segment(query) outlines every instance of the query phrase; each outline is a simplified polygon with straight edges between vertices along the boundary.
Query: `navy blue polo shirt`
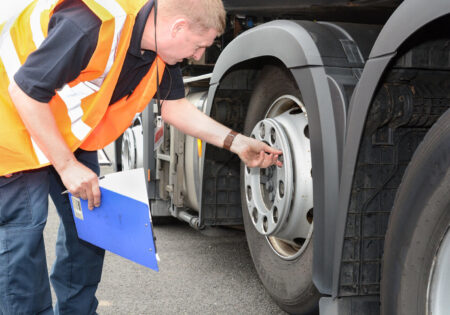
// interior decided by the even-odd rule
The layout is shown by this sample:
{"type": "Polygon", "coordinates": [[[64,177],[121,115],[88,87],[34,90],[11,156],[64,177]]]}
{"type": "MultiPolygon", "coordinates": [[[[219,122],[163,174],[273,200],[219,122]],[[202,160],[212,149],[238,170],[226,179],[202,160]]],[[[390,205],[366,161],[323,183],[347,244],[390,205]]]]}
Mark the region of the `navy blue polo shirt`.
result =
{"type": "MultiPolygon", "coordinates": [[[[80,0],[66,0],[56,9],[49,22],[48,35],[39,48],[27,57],[26,61],[14,76],[17,85],[30,97],[41,102],[49,102],[59,88],[78,77],[82,70],[86,68],[96,48],[101,22],[95,14],[80,0]]],[[[144,28],[152,7],[152,1],[148,2],[139,12],[136,19],[129,48],[116,86],[110,104],[115,102],[123,97],[131,94],[148,71],[154,60],[156,55],[154,51],[142,51],[140,46],[144,28]]],[[[180,67],[167,65],[160,86],[160,99],[176,100],[184,97],[185,95],[180,67]]]]}

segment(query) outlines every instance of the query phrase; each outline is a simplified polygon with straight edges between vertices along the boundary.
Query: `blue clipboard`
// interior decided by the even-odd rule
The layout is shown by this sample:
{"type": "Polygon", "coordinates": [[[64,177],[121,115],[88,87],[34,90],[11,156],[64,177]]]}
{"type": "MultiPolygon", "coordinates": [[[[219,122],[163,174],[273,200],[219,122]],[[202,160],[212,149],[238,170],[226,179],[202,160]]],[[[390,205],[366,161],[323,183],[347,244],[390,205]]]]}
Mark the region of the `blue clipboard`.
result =
{"type": "Polygon", "coordinates": [[[72,196],[69,192],[69,198],[78,235],[79,238],[99,247],[154,270],[158,271],[157,256],[152,227],[149,208],[147,204],[101,187],[101,206],[92,210],[88,210],[88,201],[72,196]]]}

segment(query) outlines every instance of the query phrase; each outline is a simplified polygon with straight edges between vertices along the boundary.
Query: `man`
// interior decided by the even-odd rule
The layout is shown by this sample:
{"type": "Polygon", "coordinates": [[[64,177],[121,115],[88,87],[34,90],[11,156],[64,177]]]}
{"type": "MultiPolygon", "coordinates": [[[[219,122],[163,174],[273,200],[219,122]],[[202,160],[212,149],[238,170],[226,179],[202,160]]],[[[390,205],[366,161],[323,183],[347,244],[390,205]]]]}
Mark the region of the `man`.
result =
{"type": "Polygon", "coordinates": [[[104,251],[78,239],[67,196],[60,193],[67,188],[73,195],[88,199],[89,209],[99,206],[101,199],[98,180],[99,169],[96,151],[114,140],[127,128],[135,114],[141,111],[154,95],[159,81],[161,95],[163,99],[162,116],[164,120],[186,133],[220,147],[225,146],[238,155],[248,167],[267,167],[274,164],[281,165],[277,156],[282,153],[261,142],[232,132],[199,111],[185,99],[180,70],[176,64],[186,58],[200,59],[205,50],[224,29],[225,14],[221,0],[158,0],[156,28],[154,23],[155,13],[152,0],[43,0],[33,2],[18,17],[3,25],[0,40],[0,265],[0,314],[53,314],[42,233],[47,218],[48,192],[52,197],[61,220],[56,248],[57,257],[50,276],[57,298],[55,314],[94,314],[97,307],[95,292],[101,276],[104,251]]]}

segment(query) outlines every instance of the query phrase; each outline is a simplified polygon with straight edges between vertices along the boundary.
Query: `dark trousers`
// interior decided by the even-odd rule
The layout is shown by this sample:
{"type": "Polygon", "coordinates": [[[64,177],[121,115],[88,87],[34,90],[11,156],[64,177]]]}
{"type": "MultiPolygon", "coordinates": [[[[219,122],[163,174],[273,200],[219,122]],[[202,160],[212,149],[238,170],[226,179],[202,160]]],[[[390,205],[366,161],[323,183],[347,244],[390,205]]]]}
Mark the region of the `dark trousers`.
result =
{"type": "MultiPolygon", "coordinates": [[[[0,315],[17,314],[95,314],[98,303],[95,294],[101,275],[104,256],[104,250],[78,239],[70,205],[67,195],[60,195],[66,189],[52,166],[37,170],[15,173],[11,178],[0,177],[0,315]],[[56,258],[50,277],[57,299],[55,309],[53,312],[43,237],[43,230],[46,223],[48,211],[48,196],[49,192],[55,205],[60,218],[60,223],[56,248],[56,258]]],[[[91,169],[98,175],[99,171],[97,152],[78,150],[75,155],[79,161],[91,169]]]]}

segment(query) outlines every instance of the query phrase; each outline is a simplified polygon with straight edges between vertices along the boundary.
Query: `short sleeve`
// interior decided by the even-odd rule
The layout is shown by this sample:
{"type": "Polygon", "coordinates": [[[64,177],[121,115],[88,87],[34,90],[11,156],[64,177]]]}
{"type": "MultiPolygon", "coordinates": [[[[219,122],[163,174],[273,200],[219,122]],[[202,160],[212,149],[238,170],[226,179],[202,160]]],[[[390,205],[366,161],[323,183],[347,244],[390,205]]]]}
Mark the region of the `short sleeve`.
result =
{"type": "Polygon", "coordinates": [[[64,2],[65,5],[52,15],[49,25],[48,35],[42,43],[39,48],[29,55],[26,61],[19,69],[14,78],[17,84],[27,95],[36,100],[42,102],[49,102],[56,92],[55,91],[76,78],[87,65],[95,50],[98,38],[99,29],[101,22],[81,1],[77,0],[64,2]]]}
{"type": "Polygon", "coordinates": [[[181,70],[178,64],[176,65],[166,65],[165,71],[161,82],[160,89],[160,96],[162,100],[166,99],[167,100],[175,100],[180,99],[185,97],[185,90],[181,70]]]}

